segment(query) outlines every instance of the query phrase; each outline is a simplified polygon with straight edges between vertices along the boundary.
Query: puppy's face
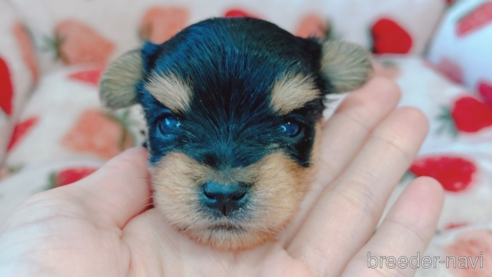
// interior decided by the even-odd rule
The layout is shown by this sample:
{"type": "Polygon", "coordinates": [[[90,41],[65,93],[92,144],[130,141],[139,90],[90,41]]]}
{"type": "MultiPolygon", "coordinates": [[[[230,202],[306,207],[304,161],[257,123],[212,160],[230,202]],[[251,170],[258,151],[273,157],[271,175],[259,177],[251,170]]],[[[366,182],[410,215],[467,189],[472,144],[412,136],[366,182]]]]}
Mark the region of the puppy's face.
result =
{"type": "Polygon", "coordinates": [[[295,214],[308,184],[307,175],[314,166],[317,140],[317,131],[323,109],[323,97],[328,93],[350,90],[363,84],[370,70],[370,63],[365,52],[358,47],[340,42],[319,43],[315,41],[298,38],[267,22],[253,19],[212,19],[190,26],[162,45],[146,44],[141,50],[128,53],[108,69],[101,84],[101,96],[106,105],[116,108],[138,102],[144,109],[148,127],[148,143],[155,205],[174,226],[199,243],[226,250],[240,250],[254,247],[270,239],[283,228],[295,214]]]}

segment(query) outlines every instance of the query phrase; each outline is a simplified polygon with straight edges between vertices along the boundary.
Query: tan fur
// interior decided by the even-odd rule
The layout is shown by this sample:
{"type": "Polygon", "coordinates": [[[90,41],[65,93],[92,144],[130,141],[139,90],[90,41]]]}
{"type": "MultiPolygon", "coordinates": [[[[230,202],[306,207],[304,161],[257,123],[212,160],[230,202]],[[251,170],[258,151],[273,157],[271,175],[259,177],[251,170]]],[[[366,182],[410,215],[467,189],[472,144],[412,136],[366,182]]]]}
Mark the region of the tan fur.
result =
{"type": "Polygon", "coordinates": [[[124,108],[132,105],[136,103],[136,95],[135,86],[140,80],[142,76],[142,59],[139,50],[134,50],[124,54],[124,55],[119,58],[106,69],[101,79],[100,86],[100,97],[102,104],[108,108],[113,109],[124,108]]]}
{"type": "Polygon", "coordinates": [[[337,93],[347,92],[359,88],[371,77],[373,70],[369,52],[357,45],[350,43],[341,41],[329,40],[323,44],[321,66],[322,73],[332,84],[334,92],[337,93]]]}
{"type": "Polygon", "coordinates": [[[190,86],[190,82],[181,79],[172,73],[161,74],[154,73],[150,78],[149,82],[145,85],[147,89],[155,98],[172,111],[176,113],[180,113],[184,112],[188,110],[192,99],[192,91],[190,86]]]}
{"type": "Polygon", "coordinates": [[[234,169],[229,172],[216,172],[210,168],[200,164],[182,153],[170,153],[152,170],[154,191],[154,202],[156,206],[178,230],[182,231],[198,243],[223,250],[234,251],[250,249],[274,238],[276,234],[284,228],[299,209],[299,204],[305,191],[305,176],[309,169],[304,169],[282,152],[276,152],[265,157],[257,163],[245,168],[234,169]],[[198,196],[200,185],[209,180],[220,180],[224,182],[243,182],[253,184],[249,192],[249,200],[247,205],[240,210],[240,219],[230,218],[215,219],[200,209],[198,196]]]}
{"type": "Polygon", "coordinates": [[[271,95],[271,102],[270,104],[274,111],[275,111],[282,115],[287,114],[294,110],[302,107],[308,102],[320,97],[320,91],[316,87],[313,79],[309,76],[299,74],[294,76],[287,74],[275,83],[271,95]]]}

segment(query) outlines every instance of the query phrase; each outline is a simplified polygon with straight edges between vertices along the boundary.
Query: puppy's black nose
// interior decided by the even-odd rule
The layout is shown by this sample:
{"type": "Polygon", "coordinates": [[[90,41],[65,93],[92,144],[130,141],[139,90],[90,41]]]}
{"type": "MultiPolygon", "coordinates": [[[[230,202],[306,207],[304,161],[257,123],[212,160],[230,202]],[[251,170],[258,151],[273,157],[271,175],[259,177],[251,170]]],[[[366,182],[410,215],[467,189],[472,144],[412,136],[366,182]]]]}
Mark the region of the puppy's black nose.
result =
{"type": "Polygon", "coordinates": [[[201,193],[201,198],[204,203],[208,208],[213,209],[218,211],[225,216],[227,216],[234,211],[237,210],[245,204],[247,200],[247,196],[248,188],[243,185],[239,184],[222,184],[211,182],[207,182],[202,186],[201,193]]]}

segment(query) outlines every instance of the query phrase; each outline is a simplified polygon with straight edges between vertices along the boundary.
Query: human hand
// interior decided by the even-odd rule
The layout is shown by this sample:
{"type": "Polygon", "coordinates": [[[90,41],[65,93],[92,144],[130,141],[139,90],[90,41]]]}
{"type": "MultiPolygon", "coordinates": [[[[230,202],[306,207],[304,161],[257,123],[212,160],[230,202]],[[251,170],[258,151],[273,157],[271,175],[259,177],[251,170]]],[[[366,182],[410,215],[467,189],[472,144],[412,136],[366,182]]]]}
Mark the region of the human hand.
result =
{"type": "Polygon", "coordinates": [[[235,253],[223,252],[198,245],[177,231],[154,209],[149,207],[151,192],[147,169],[147,153],[143,148],[129,150],[109,162],[94,174],[74,184],[40,193],[30,198],[14,212],[0,228],[0,276],[270,276],[413,276],[414,269],[367,268],[367,253],[376,256],[411,256],[424,251],[435,229],[443,201],[442,187],[431,178],[418,178],[409,184],[374,235],[372,235],[392,191],[414,158],[428,130],[427,119],[413,108],[395,108],[399,98],[398,87],[388,80],[375,78],[363,88],[352,93],[323,127],[321,155],[315,180],[307,192],[300,212],[276,240],[253,250],[235,253]]]}

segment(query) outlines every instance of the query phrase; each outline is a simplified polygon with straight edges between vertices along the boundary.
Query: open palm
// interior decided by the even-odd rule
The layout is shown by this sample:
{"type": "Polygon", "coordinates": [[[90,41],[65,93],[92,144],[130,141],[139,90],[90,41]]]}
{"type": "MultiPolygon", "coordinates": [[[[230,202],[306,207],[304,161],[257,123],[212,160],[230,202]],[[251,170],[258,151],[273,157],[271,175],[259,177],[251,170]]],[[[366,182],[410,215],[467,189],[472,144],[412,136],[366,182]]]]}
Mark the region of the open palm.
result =
{"type": "Polygon", "coordinates": [[[374,256],[411,256],[424,251],[434,231],[442,204],[442,190],[437,182],[429,178],[418,178],[409,185],[386,217],[377,232],[373,234],[390,194],[415,156],[428,130],[428,124],[422,113],[410,108],[395,108],[399,98],[398,88],[388,80],[375,78],[363,88],[351,94],[322,129],[323,135],[318,172],[302,204],[301,212],[276,240],[250,251],[234,253],[223,252],[197,245],[171,227],[156,210],[149,207],[151,191],[146,168],[147,152],[142,148],[129,150],[109,162],[94,174],[74,184],[41,193],[32,197],[16,210],[0,228],[0,276],[249,276],[413,276],[414,269],[367,268],[367,252],[374,256]]]}

